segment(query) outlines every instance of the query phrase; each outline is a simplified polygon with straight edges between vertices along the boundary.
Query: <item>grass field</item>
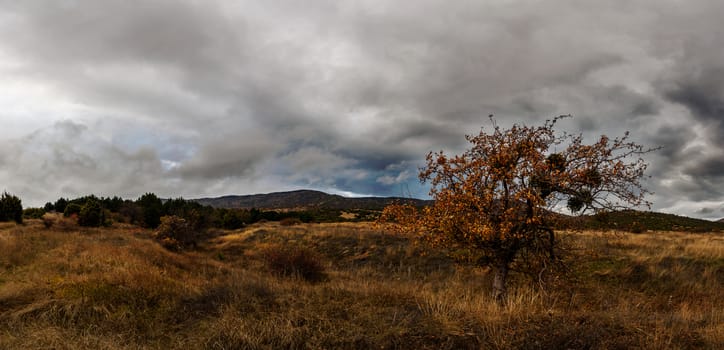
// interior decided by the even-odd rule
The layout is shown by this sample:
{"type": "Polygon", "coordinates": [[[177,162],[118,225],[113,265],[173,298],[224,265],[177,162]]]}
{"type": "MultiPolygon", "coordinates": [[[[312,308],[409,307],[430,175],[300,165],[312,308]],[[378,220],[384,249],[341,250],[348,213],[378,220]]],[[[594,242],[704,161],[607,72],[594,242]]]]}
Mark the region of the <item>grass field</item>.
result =
{"type": "Polygon", "coordinates": [[[97,229],[80,228],[61,219],[50,228],[45,228],[40,220],[27,220],[26,224],[0,223],[0,349],[267,349],[370,348],[455,349],[711,349],[724,348],[724,233],[651,232],[640,234],[591,232],[560,234],[572,249],[568,257],[571,271],[554,286],[540,287],[523,276],[513,275],[506,305],[497,305],[490,296],[491,275],[486,269],[456,266],[444,256],[365,223],[282,225],[275,223],[256,224],[239,231],[222,231],[194,251],[177,253],[166,250],[153,240],[150,231],[123,224],[97,229]],[[291,252],[290,246],[306,253],[302,262],[323,271],[306,280],[303,273],[287,274],[270,263],[270,257],[291,252]]]}

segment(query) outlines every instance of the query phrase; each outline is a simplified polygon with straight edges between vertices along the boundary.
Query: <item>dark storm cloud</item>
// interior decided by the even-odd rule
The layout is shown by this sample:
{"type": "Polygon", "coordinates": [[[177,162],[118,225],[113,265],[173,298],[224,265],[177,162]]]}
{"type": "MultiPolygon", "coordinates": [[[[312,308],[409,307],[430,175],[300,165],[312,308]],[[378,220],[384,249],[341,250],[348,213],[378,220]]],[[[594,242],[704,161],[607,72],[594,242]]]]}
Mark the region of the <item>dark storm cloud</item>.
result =
{"type": "Polygon", "coordinates": [[[696,138],[696,134],[690,129],[682,126],[668,125],[662,125],[654,129],[647,141],[651,147],[661,147],[654,155],[659,156],[669,161],[679,162],[691,152],[689,151],[685,151],[685,147],[693,140],[696,138]]]}
{"type": "Polygon", "coordinates": [[[137,196],[148,190],[168,195],[201,196],[303,187],[371,194],[399,194],[402,190],[425,194],[415,179],[427,151],[460,152],[466,145],[463,136],[490,127],[489,113],[504,127],[514,123],[536,123],[564,113],[576,118],[559,123],[562,129],[595,138],[602,134],[617,136],[629,129],[637,141],[665,148],[648,158],[658,177],[651,181],[658,207],[692,213],[701,207],[685,201],[703,198],[713,202],[723,199],[713,187],[723,174],[717,156],[721,154],[724,125],[720,121],[724,89],[721,58],[724,42],[719,15],[724,7],[714,0],[682,5],[676,1],[646,2],[614,1],[609,2],[441,1],[229,1],[0,1],[0,87],[27,94],[25,100],[0,99],[0,117],[21,126],[28,114],[39,115],[31,126],[2,140],[0,180],[31,198],[91,192],[137,196]],[[36,109],[37,96],[43,97],[50,111],[36,109]],[[33,186],[17,179],[29,176],[33,186]]]}
{"type": "MultiPolygon", "coordinates": [[[[654,86],[664,99],[686,110],[679,115],[678,130],[670,130],[672,134],[678,133],[679,137],[662,149],[668,157],[664,163],[669,174],[679,174],[678,179],[667,186],[671,193],[689,201],[724,201],[724,193],[720,185],[724,179],[724,66],[722,62],[724,42],[724,29],[719,25],[720,19],[712,13],[724,11],[724,5],[720,2],[706,2],[708,7],[690,7],[680,15],[670,17],[673,27],[663,27],[660,35],[666,38],[666,44],[660,46],[671,50],[671,63],[660,77],[654,81],[654,86]],[[673,42],[680,46],[669,47],[673,42]]],[[[717,213],[698,211],[698,215],[717,218],[717,213]]]]}
{"type": "Polygon", "coordinates": [[[716,68],[709,71],[698,73],[699,76],[689,77],[686,81],[677,82],[676,87],[665,95],[672,101],[683,105],[690,109],[694,116],[705,121],[713,122],[718,126],[724,117],[724,83],[721,82],[724,77],[724,68],[716,68]]]}
{"type": "Polygon", "coordinates": [[[700,158],[696,163],[689,167],[684,169],[685,173],[701,180],[724,178],[724,153],[712,156],[700,158]]]}
{"type": "Polygon", "coordinates": [[[666,95],[671,101],[682,105],[688,108],[691,112],[692,116],[704,126],[707,131],[705,137],[719,148],[724,148],[724,63],[721,67],[707,67],[697,72],[680,77],[672,83],[673,87],[666,91],[666,95]]]}

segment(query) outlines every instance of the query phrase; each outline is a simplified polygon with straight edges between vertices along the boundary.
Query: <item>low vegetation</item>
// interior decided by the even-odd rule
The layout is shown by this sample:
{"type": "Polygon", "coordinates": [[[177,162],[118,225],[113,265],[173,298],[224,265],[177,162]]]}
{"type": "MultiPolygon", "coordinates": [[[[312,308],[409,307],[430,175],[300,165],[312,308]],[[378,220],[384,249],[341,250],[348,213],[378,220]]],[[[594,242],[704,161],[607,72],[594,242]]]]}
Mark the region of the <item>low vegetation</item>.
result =
{"type": "Polygon", "coordinates": [[[692,218],[671,214],[629,210],[624,211],[608,212],[590,216],[581,222],[580,228],[601,230],[606,229],[625,230],[636,233],[644,232],[648,230],[659,231],[663,231],[706,232],[715,232],[724,231],[724,222],[717,222],[692,218]]]}
{"type": "Polygon", "coordinates": [[[561,242],[570,248],[565,257],[569,271],[552,279],[532,283],[527,275],[511,272],[508,298],[502,306],[491,297],[492,272],[487,268],[457,265],[443,253],[418,245],[406,237],[385,232],[368,223],[299,224],[284,226],[276,222],[257,223],[237,230],[220,231],[201,240],[196,248],[170,251],[157,240],[157,231],[118,221],[109,227],[80,227],[74,219],[57,214],[45,214],[54,223],[48,227],[39,219],[27,219],[23,225],[10,222],[0,223],[0,349],[54,348],[59,349],[272,349],[285,348],[548,349],[629,349],[716,349],[724,345],[724,234],[712,233],[646,232],[638,234],[594,231],[560,235],[561,242]],[[316,277],[306,278],[302,269],[310,269],[316,277]]]}
{"type": "Polygon", "coordinates": [[[23,223],[23,209],[21,200],[17,196],[4,192],[0,197],[0,222],[13,221],[17,223],[23,223]]]}

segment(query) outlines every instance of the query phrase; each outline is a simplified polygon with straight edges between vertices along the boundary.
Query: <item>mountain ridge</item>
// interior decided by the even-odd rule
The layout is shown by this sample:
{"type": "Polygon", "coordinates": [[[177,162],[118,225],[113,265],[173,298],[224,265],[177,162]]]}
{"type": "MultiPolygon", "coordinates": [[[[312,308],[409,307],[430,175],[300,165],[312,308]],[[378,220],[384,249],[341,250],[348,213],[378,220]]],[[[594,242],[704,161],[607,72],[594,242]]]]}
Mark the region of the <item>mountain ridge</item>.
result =
{"type": "Polygon", "coordinates": [[[271,209],[312,208],[343,209],[361,209],[380,210],[394,202],[406,202],[420,207],[432,203],[432,201],[412,198],[396,197],[346,197],[314,190],[303,189],[299,190],[246,195],[230,195],[193,199],[191,200],[204,205],[208,205],[216,208],[271,209]]]}
{"type": "MultiPolygon", "coordinates": [[[[433,204],[432,200],[398,197],[346,197],[314,190],[304,189],[300,190],[246,195],[228,195],[216,197],[194,199],[190,200],[217,208],[232,209],[248,209],[277,210],[281,209],[302,210],[353,210],[357,209],[379,211],[388,205],[397,202],[409,203],[419,207],[433,204]]],[[[724,220],[713,221],[693,218],[671,214],[630,210],[624,210],[600,215],[569,216],[564,214],[559,214],[560,224],[564,227],[594,229],[618,229],[638,231],[643,230],[653,230],[657,231],[676,230],[692,232],[724,231],[724,220]]]]}

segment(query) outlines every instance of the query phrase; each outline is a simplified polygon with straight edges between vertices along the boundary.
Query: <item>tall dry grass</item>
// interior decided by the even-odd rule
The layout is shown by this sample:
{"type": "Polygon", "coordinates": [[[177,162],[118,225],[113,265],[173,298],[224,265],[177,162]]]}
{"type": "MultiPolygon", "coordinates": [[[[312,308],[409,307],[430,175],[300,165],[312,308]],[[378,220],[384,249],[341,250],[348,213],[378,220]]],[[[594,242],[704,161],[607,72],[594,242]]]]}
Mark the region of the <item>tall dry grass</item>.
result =
{"type": "Polygon", "coordinates": [[[508,301],[501,306],[490,297],[491,276],[486,269],[457,266],[443,255],[366,224],[310,224],[285,226],[268,222],[237,231],[228,231],[194,251],[171,252],[158,245],[149,232],[126,224],[102,229],[83,229],[62,221],[47,229],[40,221],[28,220],[26,225],[3,224],[0,235],[0,348],[115,349],[257,349],[300,348],[538,349],[570,348],[715,349],[724,344],[724,237],[720,234],[687,234],[672,232],[637,234],[585,232],[560,235],[573,248],[569,260],[570,272],[554,285],[531,284],[525,277],[513,274],[508,301]],[[299,276],[275,273],[264,253],[276,247],[294,247],[314,252],[324,271],[324,280],[307,281],[299,276]]]}

